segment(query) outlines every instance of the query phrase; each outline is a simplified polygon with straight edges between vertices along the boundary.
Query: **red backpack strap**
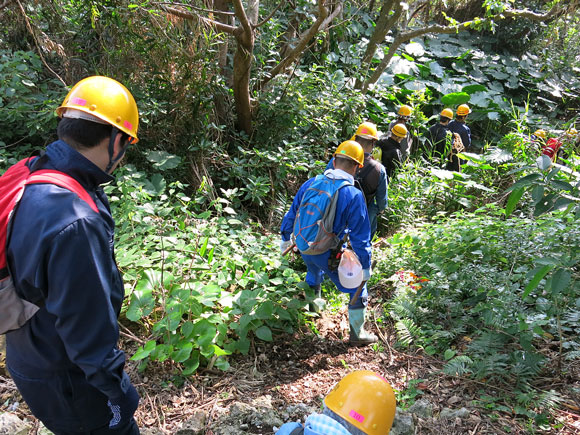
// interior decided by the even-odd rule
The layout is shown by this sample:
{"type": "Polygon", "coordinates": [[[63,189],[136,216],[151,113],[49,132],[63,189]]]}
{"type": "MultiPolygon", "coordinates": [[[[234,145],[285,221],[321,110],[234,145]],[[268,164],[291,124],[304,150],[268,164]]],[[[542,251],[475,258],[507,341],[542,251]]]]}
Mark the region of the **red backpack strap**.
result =
{"type": "Polygon", "coordinates": [[[99,213],[98,208],[94,200],[82,186],[78,181],[66,174],[55,170],[40,170],[31,174],[27,179],[26,184],[38,184],[47,183],[56,185],[67,189],[77,194],[81,200],[85,201],[91,208],[94,212],[99,213]]]}

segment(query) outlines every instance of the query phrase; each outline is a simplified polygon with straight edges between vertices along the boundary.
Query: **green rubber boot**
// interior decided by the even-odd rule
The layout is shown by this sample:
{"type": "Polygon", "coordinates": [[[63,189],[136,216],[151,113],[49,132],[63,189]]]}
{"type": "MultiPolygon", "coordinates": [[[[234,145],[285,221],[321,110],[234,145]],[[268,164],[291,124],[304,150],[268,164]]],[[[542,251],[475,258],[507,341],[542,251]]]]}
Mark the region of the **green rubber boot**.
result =
{"type": "MultiPolygon", "coordinates": [[[[314,300],[320,300],[322,297],[321,289],[321,285],[316,285],[318,286],[310,286],[311,288],[314,292],[314,300]]],[[[321,310],[319,305],[318,304],[313,302],[314,303],[309,303],[309,311],[315,313],[320,313],[321,310]]],[[[317,301],[320,302],[322,301],[317,301]]]]}
{"type": "Polygon", "coordinates": [[[378,340],[377,336],[364,330],[366,308],[354,309],[348,308],[350,329],[349,344],[352,346],[365,346],[377,342],[378,340]]]}

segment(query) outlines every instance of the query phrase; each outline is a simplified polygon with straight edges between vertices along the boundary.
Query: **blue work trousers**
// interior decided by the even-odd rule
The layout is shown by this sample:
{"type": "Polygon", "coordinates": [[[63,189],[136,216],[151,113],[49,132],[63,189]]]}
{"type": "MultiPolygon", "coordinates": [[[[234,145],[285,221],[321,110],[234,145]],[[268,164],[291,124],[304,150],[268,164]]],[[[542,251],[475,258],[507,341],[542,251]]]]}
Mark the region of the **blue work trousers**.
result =
{"type": "Polygon", "coordinates": [[[139,429],[134,419],[129,418],[114,429],[109,428],[109,422],[113,415],[107,404],[108,400],[106,396],[86,382],[83,373],[79,371],[65,370],[58,372],[53,372],[51,376],[27,376],[12,368],[8,367],[11,376],[32,413],[36,417],[51,431],[56,435],[139,435],[139,429]]]}
{"type": "Polygon", "coordinates": [[[321,284],[326,274],[337,287],[339,291],[349,294],[350,298],[349,303],[350,303],[349,307],[353,309],[358,309],[366,307],[368,302],[367,285],[364,285],[356,301],[353,301],[352,299],[358,288],[346,288],[341,285],[340,282],[337,270],[330,271],[328,264],[328,260],[331,252],[330,251],[317,255],[301,255],[307,267],[306,283],[312,287],[315,287],[321,284]]]}

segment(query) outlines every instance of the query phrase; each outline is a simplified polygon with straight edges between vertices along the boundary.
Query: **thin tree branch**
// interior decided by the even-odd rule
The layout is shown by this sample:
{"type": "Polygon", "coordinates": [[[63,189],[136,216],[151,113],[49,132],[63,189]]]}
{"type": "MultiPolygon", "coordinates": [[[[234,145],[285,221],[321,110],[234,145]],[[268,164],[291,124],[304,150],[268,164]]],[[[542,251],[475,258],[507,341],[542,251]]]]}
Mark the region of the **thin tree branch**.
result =
{"type": "Polygon", "coordinates": [[[162,6],[178,6],[187,7],[201,12],[205,12],[218,15],[231,16],[235,16],[235,13],[233,12],[206,9],[197,7],[193,5],[175,2],[154,2],[151,4],[162,6]]]}
{"type": "MultiPolygon", "coordinates": [[[[469,29],[474,24],[474,20],[470,20],[459,24],[446,26],[440,25],[433,25],[418,29],[402,33],[396,37],[394,41],[389,48],[389,51],[375,70],[373,74],[363,85],[363,94],[368,89],[369,85],[376,83],[386,68],[393,57],[396,51],[403,43],[426,34],[450,34],[469,29]]],[[[507,10],[498,15],[483,19],[478,23],[482,24],[494,20],[510,18],[526,18],[535,21],[546,21],[552,18],[561,12],[557,3],[548,12],[543,14],[534,12],[529,10],[507,10]]],[[[576,7],[579,3],[579,0],[574,0],[573,4],[568,6],[576,7]]]]}
{"type": "MultiPolygon", "coordinates": [[[[310,41],[316,34],[319,30],[321,25],[329,15],[328,10],[324,5],[324,0],[318,0],[318,17],[309,30],[303,33],[295,47],[288,53],[286,57],[279,62],[274,68],[272,68],[265,78],[258,84],[257,88],[260,89],[293,62],[304,50],[310,41]]],[[[337,8],[338,11],[341,8],[337,8]]]]}
{"type": "Polygon", "coordinates": [[[256,28],[260,27],[270,20],[273,16],[280,8],[285,1],[286,0],[281,0],[281,1],[275,9],[263,20],[259,23],[254,26],[254,28],[256,28]]]}
{"type": "Polygon", "coordinates": [[[42,53],[42,50],[33,29],[29,19],[22,5],[19,0],[16,1],[25,20],[26,26],[32,37],[40,58],[42,62],[49,71],[65,86],[67,86],[66,82],[49,66],[44,57],[42,53]]]}
{"type": "Polygon", "coordinates": [[[14,0],[5,0],[0,6],[0,10],[4,9],[5,8],[10,5],[10,4],[14,2],[14,0]]]}
{"type": "Polygon", "coordinates": [[[232,26],[201,16],[196,13],[185,11],[161,4],[158,5],[162,8],[161,9],[172,15],[189,20],[200,20],[216,29],[225,33],[234,34],[236,27],[232,26]]]}
{"type": "Polygon", "coordinates": [[[339,3],[337,7],[332,13],[332,14],[328,15],[322,23],[321,22],[320,28],[321,30],[326,29],[333,20],[340,14],[343,9],[343,3],[339,3]]]}
{"type": "Polygon", "coordinates": [[[243,29],[247,34],[251,34],[252,30],[251,24],[247,16],[243,5],[241,0],[233,0],[236,17],[240,20],[241,25],[243,29]]]}

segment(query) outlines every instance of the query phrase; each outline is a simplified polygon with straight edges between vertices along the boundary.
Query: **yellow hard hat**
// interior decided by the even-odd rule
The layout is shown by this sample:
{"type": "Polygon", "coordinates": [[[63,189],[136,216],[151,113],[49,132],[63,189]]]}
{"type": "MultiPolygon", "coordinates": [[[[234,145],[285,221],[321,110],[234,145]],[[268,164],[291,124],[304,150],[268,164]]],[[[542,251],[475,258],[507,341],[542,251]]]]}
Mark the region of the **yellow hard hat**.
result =
{"type": "Polygon", "coordinates": [[[446,108],[441,111],[440,116],[450,118],[448,119],[452,119],[453,117],[453,113],[451,109],[447,108],[446,108]]]}
{"type": "Polygon", "coordinates": [[[547,135],[545,130],[541,129],[537,129],[533,134],[534,136],[539,137],[543,139],[546,139],[547,135]]]}
{"type": "Polygon", "coordinates": [[[577,129],[572,127],[566,131],[566,135],[572,137],[573,137],[579,134],[577,129]]]}
{"type": "Polygon", "coordinates": [[[363,123],[359,125],[357,129],[354,137],[359,136],[368,139],[377,139],[378,141],[378,135],[377,128],[375,124],[370,122],[363,122],[363,123]]]}
{"type": "Polygon", "coordinates": [[[399,109],[398,114],[399,115],[403,117],[410,117],[412,112],[412,108],[410,106],[406,105],[402,105],[399,109]]]}
{"type": "Polygon", "coordinates": [[[349,140],[340,144],[335,151],[334,156],[346,157],[355,161],[362,167],[364,164],[364,153],[363,149],[359,143],[355,141],[349,140]]]}
{"type": "Polygon", "coordinates": [[[457,115],[461,116],[465,116],[472,112],[471,111],[471,110],[467,104],[461,104],[457,109],[457,115]]]}
{"type": "Polygon", "coordinates": [[[395,124],[392,128],[391,131],[394,135],[398,137],[403,138],[407,136],[408,131],[405,125],[401,123],[397,123],[399,124],[395,124]]]}
{"type": "Polygon", "coordinates": [[[368,435],[385,435],[389,433],[395,416],[396,408],[396,401],[394,393],[389,383],[382,377],[371,371],[361,370],[352,372],[338,382],[324,400],[325,405],[332,411],[368,435]]]}
{"type": "Polygon", "coordinates": [[[61,106],[57,108],[56,112],[59,117],[82,118],[97,122],[101,121],[114,126],[134,139],[134,143],[138,141],[137,133],[139,121],[138,109],[134,98],[127,88],[115,80],[104,76],[91,76],[80,81],[74,85],[65,98],[61,106]]]}

